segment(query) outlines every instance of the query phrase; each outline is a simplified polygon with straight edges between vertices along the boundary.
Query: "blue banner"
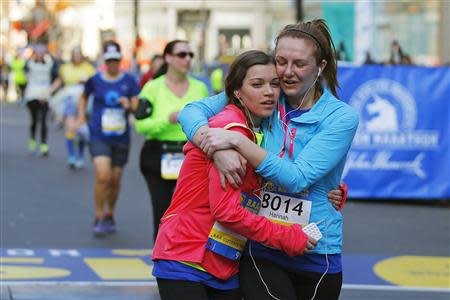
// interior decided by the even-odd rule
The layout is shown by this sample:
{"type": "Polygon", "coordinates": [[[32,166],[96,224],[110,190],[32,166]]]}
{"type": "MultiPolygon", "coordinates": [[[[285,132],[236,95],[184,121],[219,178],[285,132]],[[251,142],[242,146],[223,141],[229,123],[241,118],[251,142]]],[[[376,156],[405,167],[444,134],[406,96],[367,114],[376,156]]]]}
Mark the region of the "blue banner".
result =
{"type": "Polygon", "coordinates": [[[450,198],[450,150],[449,146],[450,132],[450,67],[445,67],[427,68],[429,67],[368,65],[357,67],[340,67],[338,73],[339,80],[342,88],[339,94],[341,99],[346,101],[358,111],[360,118],[360,124],[351,149],[348,156],[343,179],[349,186],[349,196],[356,198],[382,198],[391,199],[396,198],[423,199],[450,198]]]}

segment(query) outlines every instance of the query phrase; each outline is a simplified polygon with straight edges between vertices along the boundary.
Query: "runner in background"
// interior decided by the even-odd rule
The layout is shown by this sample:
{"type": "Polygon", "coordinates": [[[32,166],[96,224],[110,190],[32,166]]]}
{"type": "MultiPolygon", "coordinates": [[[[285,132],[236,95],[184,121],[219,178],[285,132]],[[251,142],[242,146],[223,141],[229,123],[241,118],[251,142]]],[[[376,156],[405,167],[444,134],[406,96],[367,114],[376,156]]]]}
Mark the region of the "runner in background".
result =
{"type": "Polygon", "coordinates": [[[140,169],[146,181],[152,202],[153,208],[154,238],[156,240],[160,219],[169,206],[183,157],[182,148],[186,141],[186,137],[177,121],[178,112],[189,102],[208,96],[208,91],[206,85],[200,81],[188,75],[194,55],[187,41],[181,40],[175,40],[168,43],[163,52],[164,62],[160,71],[163,75],[147,83],[142,90],[139,97],[147,106],[152,109],[152,113],[147,115],[136,115],[135,129],[138,133],[145,135],[146,139],[141,151],[140,160],[140,169]]]}
{"type": "Polygon", "coordinates": [[[214,94],[218,94],[223,91],[223,70],[221,66],[220,65],[212,71],[210,76],[210,80],[211,84],[214,94]]]}
{"type": "Polygon", "coordinates": [[[27,83],[27,78],[25,72],[26,60],[22,57],[21,56],[19,50],[18,51],[12,61],[11,60],[10,67],[13,74],[13,78],[16,90],[19,103],[23,103],[24,100],[25,90],[27,83]]]}
{"type": "Polygon", "coordinates": [[[150,68],[147,72],[142,75],[140,80],[139,83],[140,88],[142,89],[147,82],[153,79],[156,79],[155,75],[157,75],[160,69],[164,63],[164,59],[162,55],[158,55],[158,54],[153,56],[151,61],[150,68]]]}
{"type": "Polygon", "coordinates": [[[78,168],[82,168],[84,165],[84,148],[86,142],[83,137],[77,134],[78,126],[77,122],[78,108],[78,103],[84,84],[91,76],[95,74],[95,69],[90,63],[85,60],[79,47],[75,47],[71,53],[71,61],[62,65],[59,70],[59,76],[52,86],[52,90],[56,90],[62,86],[64,86],[64,100],[63,116],[64,118],[65,138],[66,148],[68,156],[68,165],[71,169],[78,168]],[[75,150],[76,141],[79,149],[75,150]]]}
{"type": "Polygon", "coordinates": [[[6,62],[4,57],[0,57],[0,89],[1,87],[0,96],[0,102],[6,101],[7,99],[8,90],[9,86],[9,80],[10,68],[8,64],[6,62]]]}
{"type": "Polygon", "coordinates": [[[48,56],[46,45],[39,44],[33,47],[33,55],[26,63],[25,70],[27,78],[27,83],[24,96],[31,117],[30,132],[30,138],[28,144],[28,148],[30,152],[35,152],[37,144],[36,141],[36,132],[38,124],[40,123],[41,134],[40,135],[40,144],[39,149],[40,155],[46,157],[49,153],[49,148],[47,142],[47,117],[49,109],[48,100],[50,96],[52,81],[57,75],[57,71],[56,67],[49,54],[48,56]]]}
{"type": "Polygon", "coordinates": [[[121,72],[119,67],[122,56],[119,44],[115,42],[107,42],[104,46],[103,56],[106,66],[106,70],[95,74],[85,83],[84,90],[79,103],[78,120],[81,127],[86,123],[86,105],[88,96],[93,95],[93,106],[91,118],[89,122],[90,140],[89,146],[95,169],[95,185],[94,189],[95,207],[95,217],[93,227],[93,231],[96,236],[100,236],[109,233],[115,232],[116,228],[114,217],[114,211],[120,190],[120,185],[123,169],[127,162],[130,146],[130,137],[128,117],[130,112],[136,108],[139,88],[133,76],[128,73],[121,72]]]}

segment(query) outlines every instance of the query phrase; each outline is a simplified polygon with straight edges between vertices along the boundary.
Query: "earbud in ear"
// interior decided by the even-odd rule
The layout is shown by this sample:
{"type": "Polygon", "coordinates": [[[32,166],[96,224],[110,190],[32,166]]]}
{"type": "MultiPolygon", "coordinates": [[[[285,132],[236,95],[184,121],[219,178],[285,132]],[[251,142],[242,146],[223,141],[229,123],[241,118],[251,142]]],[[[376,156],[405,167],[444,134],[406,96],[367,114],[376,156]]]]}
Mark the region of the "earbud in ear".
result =
{"type": "Polygon", "coordinates": [[[319,77],[325,67],[327,63],[327,62],[326,60],[322,60],[322,62],[319,67],[319,71],[318,72],[317,77],[319,77]]]}

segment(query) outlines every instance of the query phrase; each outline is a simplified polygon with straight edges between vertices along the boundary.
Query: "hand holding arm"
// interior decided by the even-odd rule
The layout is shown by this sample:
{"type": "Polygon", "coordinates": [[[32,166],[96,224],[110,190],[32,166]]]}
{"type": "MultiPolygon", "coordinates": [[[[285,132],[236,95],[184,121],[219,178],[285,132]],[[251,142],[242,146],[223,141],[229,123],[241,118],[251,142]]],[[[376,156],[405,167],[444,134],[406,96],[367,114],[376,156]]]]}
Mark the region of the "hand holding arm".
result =
{"type": "Polygon", "coordinates": [[[216,151],[220,150],[233,148],[239,152],[242,156],[246,158],[248,162],[253,166],[251,167],[257,168],[267,155],[267,152],[242,134],[241,133],[223,129],[219,128],[214,128],[206,130],[200,147],[209,157],[216,151]]]}
{"type": "Polygon", "coordinates": [[[216,151],[221,150],[230,149],[234,147],[233,140],[237,139],[243,134],[233,131],[227,130],[220,128],[210,128],[205,131],[204,136],[199,146],[210,158],[216,151]]]}
{"type": "Polygon", "coordinates": [[[328,192],[328,199],[329,201],[336,210],[340,210],[339,209],[343,199],[343,191],[338,188],[339,189],[334,189],[328,192]]]}
{"type": "Polygon", "coordinates": [[[244,178],[246,173],[246,164],[247,162],[237,151],[229,149],[230,150],[224,150],[218,151],[213,154],[213,160],[216,167],[220,175],[220,179],[221,185],[224,190],[226,189],[226,184],[225,180],[227,180],[234,189],[237,189],[242,183],[242,178],[244,178]]]}
{"type": "Polygon", "coordinates": [[[209,125],[204,125],[199,128],[198,128],[196,132],[193,136],[191,141],[195,146],[200,147],[200,145],[203,140],[204,136],[206,132],[209,127],[209,125]]]}
{"type": "Polygon", "coordinates": [[[341,211],[344,207],[344,205],[347,200],[348,186],[344,183],[346,182],[341,182],[336,190],[331,190],[328,194],[328,199],[337,211],[341,211]]]}

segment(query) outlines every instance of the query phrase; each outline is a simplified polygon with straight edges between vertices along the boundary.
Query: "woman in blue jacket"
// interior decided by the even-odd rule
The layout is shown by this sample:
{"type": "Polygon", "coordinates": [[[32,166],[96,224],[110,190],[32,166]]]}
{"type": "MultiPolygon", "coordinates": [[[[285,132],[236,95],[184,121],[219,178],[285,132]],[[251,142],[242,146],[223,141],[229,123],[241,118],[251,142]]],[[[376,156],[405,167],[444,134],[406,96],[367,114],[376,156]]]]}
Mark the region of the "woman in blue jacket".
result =
{"type": "Polygon", "coordinates": [[[283,92],[278,106],[273,115],[262,124],[264,136],[263,148],[248,144],[241,136],[218,129],[207,129],[207,119],[221,110],[226,102],[223,94],[188,105],[178,117],[189,138],[199,145],[208,155],[213,156],[217,166],[231,183],[240,184],[238,156],[233,156],[235,150],[266,179],[262,196],[262,208],[260,213],[276,221],[289,224],[298,223],[302,225],[316,222],[323,236],[311,254],[290,258],[281,252],[249,241],[247,254],[241,261],[240,278],[241,288],[245,299],[338,299],[342,283],[342,216],[327,199],[327,191],[334,189],[338,186],[348,152],[358,125],[358,116],[354,109],[338,99],[336,88],[338,87],[335,49],[327,26],[322,19],[285,26],[276,39],[275,57],[277,71],[283,92]]]}

